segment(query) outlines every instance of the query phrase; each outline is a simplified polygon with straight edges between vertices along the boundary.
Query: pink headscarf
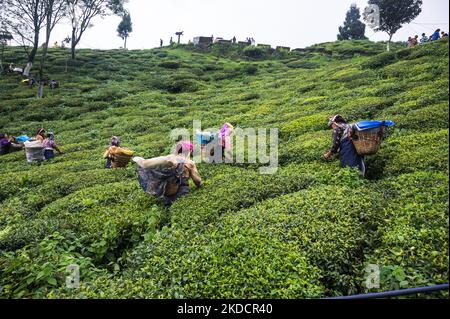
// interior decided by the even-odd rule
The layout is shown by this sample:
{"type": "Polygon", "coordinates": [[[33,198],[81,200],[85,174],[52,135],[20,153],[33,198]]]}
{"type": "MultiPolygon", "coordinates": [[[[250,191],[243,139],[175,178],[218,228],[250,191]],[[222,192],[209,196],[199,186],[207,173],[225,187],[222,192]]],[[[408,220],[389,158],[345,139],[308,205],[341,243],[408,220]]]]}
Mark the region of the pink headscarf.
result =
{"type": "Polygon", "coordinates": [[[223,125],[219,133],[221,138],[224,138],[231,135],[232,131],[234,128],[231,124],[227,123],[223,125]]]}
{"type": "Polygon", "coordinates": [[[177,155],[180,151],[180,149],[183,153],[187,152],[191,152],[192,153],[194,149],[194,145],[189,141],[182,141],[178,143],[176,147],[176,151],[177,155]]]}

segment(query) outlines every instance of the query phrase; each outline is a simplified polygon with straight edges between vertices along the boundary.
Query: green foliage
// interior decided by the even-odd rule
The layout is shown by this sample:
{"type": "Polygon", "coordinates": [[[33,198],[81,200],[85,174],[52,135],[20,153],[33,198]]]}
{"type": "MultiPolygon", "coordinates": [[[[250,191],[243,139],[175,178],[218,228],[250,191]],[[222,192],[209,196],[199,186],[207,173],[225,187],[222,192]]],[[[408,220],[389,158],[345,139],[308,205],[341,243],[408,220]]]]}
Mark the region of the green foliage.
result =
{"type": "MultiPolygon", "coordinates": [[[[26,163],[24,151],[2,156],[0,161],[0,298],[315,298],[366,292],[364,267],[376,263],[381,269],[381,291],[446,282],[448,275],[448,40],[444,39],[406,50],[399,44],[393,44],[391,53],[384,53],[385,44],[361,40],[325,43],[287,53],[278,53],[273,50],[235,45],[215,45],[206,49],[183,45],[152,50],[79,50],[77,62],[68,61],[67,52],[59,49],[49,50],[49,75],[61,82],[59,90],[45,92],[45,97],[37,102],[34,90],[19,85],[20,76],[8,75],[0,77],[0,130],[12,135],[33,134],[43,126],[56,133],[56,141],[65,153],[37,166],[26,163]],[[191,128],[193,120],[202,120],[202,128],[218,128],[223,122],[236,122],[239,128],[279,128],[279,170],[273,175],[259,175],[260,164],[198,164],[204,187],[180,199],[168,210],[140,190],[134,166],[116,170],[105,170],[102,155],[112,135],[119,135],[124,146],[147,158],[168,154],[172,146],[171,129],[191,128]],[[331,147],[331,131],[326,126],[328,117],[339,112],[351,122],[374,119],[395,120],[395,128],[389,129],[379,152],[366,158],[367,179],[362,179],[357,171],[341,168],[338,160],[325,161],[321,155],[331,147]],[[81,268],[81,289],[69,290],[65,287],[66,266],[77,263],[81,268]]],[[[20,49],[12,47],[5,51],[5,63],[26,64],[26,57],[20,49]]],[[[443,298],[445,294],[428,295],[443,298]]]]}
{"type": "Polygon", "coordinates": [[[378,231],[380,235],[380,243],[374,251],[366,256],[368,263],[383,265],[382,285],[381,289],[388,289],[409,288],[443,283],[447,281],[448,275],[448,264],[447,257],[444,252],[448,250],[448,230],[445,225],[448,221],[449,208],[448,203],[448,174],[434,173],[416,172],[418,173],[407,174],[381,182],[381,187],[385,189],[386,205],[383,210],[378,231]],[[430,193],[434,194],[431,199],[430,193]]]}
{"type": "Polygon", "coordinates": [[[338,40],[362,40],[367,39],[365,36],[365,24],[360,21],[361,16],[359,8],[353,3],[350,8],[346,15],[346,18],[343,26],[339,27],[339,32],[338,37],[337,35],[338,40]]]}
{"type": "Polygon", "coordinates": [[[45,238],[37,246],[28,246],[14,252],[7,252],[2,255],[0,259],[0,265],[2,269],[2,277],[0,281],[2,288],[2,295],[15,298],[45,298],[53,290],[59,287],[64,287],[66,283],[66,277],[70,274],[67,270],[68,265],[78,265],[82,271],[80,271],[80,281],[89,281],[93,280],[106,271],[95,268],[91,259],[83,256],[84,248],[80,239],[73,235],[67,238],[58,233],[53,233],[45,238]]]}
{"type": "MultiPolygon", "coordinates": [[[[386,32],[392,37],[403,25],[408,23],[412,21],[421,13],[423,1],[421,0],[403,0],[399,1],[391,0],[369,0],[369,4],[378,6],[379,10],[380,20],[378,26],[376,27],[376,31],[386,32]]],[[[370,21],[366,15],[364,19],[370,21]]]]}
{"type": "Polygon", "coordinates": [[[160,63],[159,63],[158,67],[159,66],[163,68],[170,69],[176,69],[180,68],[180,63],[176,61],[165,61],[160,63]]]}
{"type": "Polygon", "coordinates": [[[362,67],[365,69],[377,69],[393,63],[397,61],[397,53],[393,52],[384,52],[364,62],[363,61],[362,67]]]}
{"type": "Polygon", "coordinates": [[[315,69],[320,67],[320,65],[319,63],[304,61],[293,61],[291,62],[290,62],[286,65],[290,68],[297,69],[315,69]]]}
{"type": "Polygon", "coordinates": [[[244,54],[249,57],[253,59],[260,59],[264,57],[265,50],[261,48],[253,46],[247,46],[243,51],[244,54]]]}

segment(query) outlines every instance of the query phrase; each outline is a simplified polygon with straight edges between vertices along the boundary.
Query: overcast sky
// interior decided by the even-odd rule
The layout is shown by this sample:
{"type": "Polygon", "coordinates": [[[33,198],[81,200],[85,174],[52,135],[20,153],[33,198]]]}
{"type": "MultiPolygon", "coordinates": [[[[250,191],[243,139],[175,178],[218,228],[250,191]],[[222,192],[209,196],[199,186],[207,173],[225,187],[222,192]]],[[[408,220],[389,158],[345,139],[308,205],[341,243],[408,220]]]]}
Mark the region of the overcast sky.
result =
{"type": "MultiPolygon", "coordinates": [[[[161,37],[167,45],[171,36],[175,37],[174,33],[180,30],[186,32],[181,41],[187,43],[189,39],[199,35],[221,37],[230,39],[235,35],[240,41],[252,36],[258,43],[287,46],[294,48],[302,48],[313,44],[331,41],[335,41],[339,26],[343,23],[347,11],[352,3],[356,3],[362,10],[367,4],[367,0],[130,0],[126,6],[130,12],[133,24],[133,32],[128,41],[128,48],[133,49],[152,48],[158,46],[161,37]]],[[[404,27],[395,35],[394,40],[405,40],[410,35],[425,33],[430,34],[438,27],[448,32],[449,24],[449,0],[424,0],[423,10],[420,16],[412,23],[404,27]]],[[[121,18],[112,17],[98,18],[93,21],[94,25],[83,37],[79,47],[105,49],[118,48],[124,44],[115,33],[121,18]]],[[[51,43],[61,40],[70,34],[70,23],[65,23],[55,28],[51,43]]],[[[368,26],[365,33],[372,41],[387,40],[387,35],[383,33],[374,33],[368,26]]]]}

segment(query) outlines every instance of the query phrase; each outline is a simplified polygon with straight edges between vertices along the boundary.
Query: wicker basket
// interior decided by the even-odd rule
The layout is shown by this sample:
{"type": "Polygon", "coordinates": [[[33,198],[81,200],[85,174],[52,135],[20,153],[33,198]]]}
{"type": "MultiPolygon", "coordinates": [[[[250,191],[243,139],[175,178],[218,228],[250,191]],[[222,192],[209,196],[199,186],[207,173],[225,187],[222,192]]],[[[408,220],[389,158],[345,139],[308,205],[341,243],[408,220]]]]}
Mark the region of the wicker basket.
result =
{"type": "Polygon", "coordinates": [[[362,156],[374,155],[379,151],[384,135],[385,131],[385,127],[383,125],[382,127],[361,131],[355,130],[352,139],[354,145],[358,154],[362,156]]]}
{"type": "Polygon", "coordinates": [[[120,149],[120,151],[112,156],[112,167],[115,168],[123,168],[127,166],[133,156],[133,152],[125,149],[120,149]]]}

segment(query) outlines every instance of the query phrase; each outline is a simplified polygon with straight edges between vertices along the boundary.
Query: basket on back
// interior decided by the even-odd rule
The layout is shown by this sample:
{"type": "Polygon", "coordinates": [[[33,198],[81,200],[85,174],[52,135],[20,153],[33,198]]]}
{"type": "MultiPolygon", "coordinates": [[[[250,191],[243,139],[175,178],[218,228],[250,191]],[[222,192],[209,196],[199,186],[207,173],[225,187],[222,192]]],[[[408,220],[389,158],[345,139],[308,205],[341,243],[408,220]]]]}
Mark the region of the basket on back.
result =
{"type": "Polygon", "coordinates": [[[112,159],[112,167],[115,168],[122,168],[126,167],[129,163],[134,154],[134,152],[130,150],[118,147],[111,147],[112,159]]]}
{"type": "Polygon", "coordinates": [[[26,155],[27,161],[30,163],[38,161],[44,161],[44,147],[42,143],[38,141],[25,141],[24,144],[26,155]]]}
{"type": "Polygon", "coordinates": [[[392,121],[366,121],[355,124],[355,129],[353,133],[352,140],[358,154],[364,156],[373,155],[377,153],[381,147],[381,143],[385,135],[386,127],[395,125],[392,121]]]}

